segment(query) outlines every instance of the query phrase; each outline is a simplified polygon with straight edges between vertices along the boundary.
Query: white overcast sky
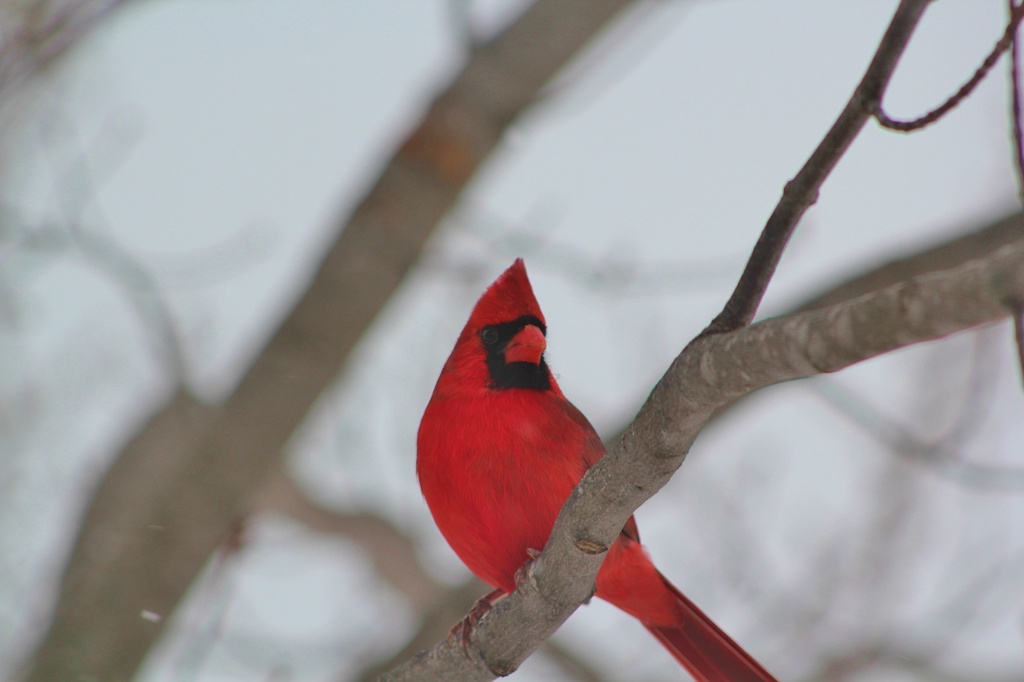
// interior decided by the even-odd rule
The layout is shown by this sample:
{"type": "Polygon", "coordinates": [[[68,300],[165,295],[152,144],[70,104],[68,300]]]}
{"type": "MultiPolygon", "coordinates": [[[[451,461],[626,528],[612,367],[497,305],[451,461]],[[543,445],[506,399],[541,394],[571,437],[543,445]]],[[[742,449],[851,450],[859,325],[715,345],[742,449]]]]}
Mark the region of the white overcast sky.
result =
{"type": "MultiPolygon", "coordinates": [[[[453,582],[463,571],[433,530],[415,485],[413,436],[436,374],[479,291],[518,254],[499,234],[508,228],[542,237],[544,246],[526,261],[550,328],[550,359],[564,391],[605,434],[620,425],[680,349],[720,308],[786,181],[796,173],[851,94],[897,3],[891,0],[709,0],[651,3],[611,32],[512,130],[353,361],[346,388],[328,397],[295,446],[297,472],[320,496],[344,508],[371,508],[428,537],[424,551],[431,565],[453,582]],[[565,253],[593,265],[675,273],[614,291],[587,285],[565,253]],[[452,277],[453,262],[477,266],[452,277]]],[[[32,225],[73,223],[129,254],[153,278],[180,337],[190,388],[213,400],[225,394],[299,291],[321,249],[430,98],[460,65],[463,36],[448,2],[149,0],[127,8],[91,38],[56,75],[24,128],[2,199],[32,225]]],[[[9,248],[5,260],[23,276],[4,338],[3,376],[9,395],[32,395],[25,422],[11,433],[10,496],[0,507],[0,568],[14,576],[0,600],[0,646],[24,636],[29,613],[39,613],[39,575],[52,576],[83,491],[130,426],[161,399],[166,355],[146,330],[156,310],[150,296],[126,297],[123,286],[81,252],[33,256],[9,248]]],[[[968,101],[934,127],[908,137],[867,126],[808,212],[770,289],[762,313],[770,314],[851,273],[1014,209],[1016,199],[1008,135],[1005,62],[968,101]]],[[[202,637],[173,642],[146,671],[144,682],[253,680],[282,664],[296,681],[328,680],[335,669],[355,670],[375,652],[366,641],[399,642],[411,626],[400,600],[380,590],[360,556],[281,522],[267,523],[231,587],[212,589],[211,608],[197,610],[199,627],[210,627],[223,604],[235,629],[197,672],[184,661],[202,659],[202,637]]],[[[745,475],[765,478],[765,498],[786,524],[765,542],[783,572],[800,570],[785,549],[795,536],[842,533],[848,508],[863,504],[849,480],[866,475],[853,455],[869,441],[802,388],[777,389],[778,405],[742,412],[743,430],[716,429],[702,437],[682,473],[705,466],[720,483],[745,475]],[[739,465],[761,446],[776,454],[752,473],[739,465]]],[[[894,117],[913,117],[941,101],[969,76],[1003,30],[1003,0],[944,0],[931,5],[892,82],[886,106],[894,117]]],[[[754,626],[693,555],[704,530],[682,545],[670,495],[704,494],[680,479],[639,513],[646,541],[666,573],[740,633],[754,626]]],[[[901,407],[936,351],[926,347],[873,363],[837,378],[927,431],[934,414],[901,407]]],[[[992,458],[1007,456],[1024,433],[1011,426],[1022,405],[1015,386],[1008,329],[1003,325],[983,341],[1003,362],[992,458]]],[[[594,653],[617,675],[670,679],[672,662],[641,634],[594,653]]],[[[609,607],[594,604],[575,616],[565,630],[577,641],[615,642],[624,621],[609,607]]],[[[471,2],[471,30],[483,36],[522,3],[471,2]]],[[[963,656],[1007,657],[1014,633],[1012,618],[963,656]]],[[[549,679],[552,671],[534,662],[517,679],[549,679]]],[[[970,356],[974,341],[953,340],[953,357],[970,356]]],[[[987,519],[1008,519],[1004,505],[987,519]]]]}

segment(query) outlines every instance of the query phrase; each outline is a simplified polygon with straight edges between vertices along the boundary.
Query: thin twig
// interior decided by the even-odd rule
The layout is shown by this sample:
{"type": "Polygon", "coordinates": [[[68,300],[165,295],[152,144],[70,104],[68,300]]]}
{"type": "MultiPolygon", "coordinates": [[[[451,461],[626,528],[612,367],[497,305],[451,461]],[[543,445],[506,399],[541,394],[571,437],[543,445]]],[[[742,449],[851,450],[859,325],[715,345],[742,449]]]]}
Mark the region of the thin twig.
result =
{"type": "MultiPolygon", "coordinates": [[[[122,5],[126,4],[127,0],[89,0],[67,4],[53,9],[49,3],[39,2],[9,11],[22,13],[21,21],[16,23],[13,31],[4,34],[0,43],[0,106],[11,99],[11,93],[34,76],[42,72],[81,42],[84,37],[122,5]]],[[[5,15],[8,22],[17,15],[5,15]]]]}
{"type": "Polygon", "coordinates": [[[1,205],[6,225],[17,244],[14,254],[71,254],[110,279],[125,298],[140,321],[155,358],[166,371],[168,377],[177,383],[184,383],[187,378],[187,364],[178,329],[169,303],[151,269],[132,253],[102,231],[89,229],[78,223],[74,217],[68,217],[67,223],[45,223],[30,227],[17,210],[1,205]]]}
{"type": "Polygon", "coordinates": [[[1019,363],[1021,370],[1022,382],[1024,382],[1024,304],[1017,303],[1013,308],[1013,317],[1016,343],[1018,352],[1019,363]]]}
{"type": "Polygon", "coordinates": [[[816,202],[820,187],[876,109],[913,32],[930,0],[902,0],[863,78],[832,127],[793,180],[786,184],[782,197],[766,224],[755,246],[737,286],[723,309],[701,335],[728,332],[747,325],[752,321],[791,235],[805,211],[816,202]]]}
{"type": "MultiPolygon", "coordinates": [[[[1019,48],[1016,29],[1012,32],[1011,45],[1010,68],[1010,81],[1012,97],[1012,125],[1016,166],[1018,177],[1018,193],[1024,200],[1024,134],[1022,134],[1021,117],[1021,98],[1019,68],[1019,48]]],[[[1024,4],[1018,6],[1014,0],[1007,0],[1011,16],[1011,22],[1014,15],[1024,4]]]]}
{"type": "Polygon", "coordinates": [[[415,545],[407,534],[383,517],[367,512],[340,512],[311,499],[290,474],[281,468],[271,474],[250,503],[250,513],[277,512],[288,516],[315,532],[344,538],[362,548],[374,565],[378,576],[406,598],[410,604],[420,610],[427,608],[444,592],[443,587],[426,571],[418,560],[415,545]]]}
{"type": "Polygon", "coordinates": [[[882,127],[901,132],[909,132],[919,130],[935,122],[967,98],[985,77],[1004,52],[1013,45],[1016,51],[1014,36],[1024,13],[1024,6],[1014,6],[1013,0],[1009,0],[1012,8],[1010,20],[1003,35],[970,79],[941,105],[925,114],[913,120],[901,120],[893,119],[884,112],[881,101],[877,103],[873,114],[882,127]]]}
{"type": "MultiPolygon", "coordinates": [[[[489,251],[504,258],[524,257],[531,263],[531,269],[542,268],[589,291],[613,294],[617,297],[667,295],[704,290],[722,283],[723,273],[737,264],[742,256],[741,252],[719,259],[676,259],[659,262],[642,261],[638,255],[618,249],[603,255],[594,254],[552,238],[557,221],[539,212],[516,224],[506,222],[495,216],[485,214],[474,207],[468,212],[464,211],[450,219],[451,227],[464,230],[467,235],[480,240],[489,251]]],[[[486,272],[491,267],[488,262],[484,268],[479,258],[460,258],[456,260],[446,260],[438,266],[446,273],[463,271],[486,272]]]]}
{"type": "Polygon", "coordinates": [[[861,428],[863,432],[880,442],[908,461],[924,465],[931,471],[964,486],[980,490],[1019,493],[1024,487],[1024,469],[1018,467],[993,465],[968,461],[957,447],[943,440],[932,443],[925,442],[865,399],[835,382],[816,382],[808,384],[829,406],[861,428]]]}

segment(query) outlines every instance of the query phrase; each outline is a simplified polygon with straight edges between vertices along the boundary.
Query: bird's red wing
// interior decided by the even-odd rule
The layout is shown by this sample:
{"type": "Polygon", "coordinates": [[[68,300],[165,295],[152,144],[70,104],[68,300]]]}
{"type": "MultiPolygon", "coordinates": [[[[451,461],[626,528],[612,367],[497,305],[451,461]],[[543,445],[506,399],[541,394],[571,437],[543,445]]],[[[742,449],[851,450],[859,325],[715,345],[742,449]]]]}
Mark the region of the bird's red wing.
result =
{"type": "MultiPolygon", "coordinates": [[[[581,454],[587,469],[595,465],[606,453],[605,445],[587,418],[569,401],[563,397],[562,401],[566,414],[575,424],[588,433],[589,437],[581,454]]],[[[622,534],[636,542],[640,542],[639,532],[634,517],[630,516],[623,528],[622,534]]]]}

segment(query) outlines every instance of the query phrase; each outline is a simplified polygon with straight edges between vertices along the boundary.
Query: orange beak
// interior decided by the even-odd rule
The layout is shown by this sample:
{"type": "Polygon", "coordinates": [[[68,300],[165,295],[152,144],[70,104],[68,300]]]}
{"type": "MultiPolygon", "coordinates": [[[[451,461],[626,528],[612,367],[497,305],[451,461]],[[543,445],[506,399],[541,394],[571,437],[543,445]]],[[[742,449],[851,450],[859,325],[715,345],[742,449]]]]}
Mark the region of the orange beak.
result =
{"type": "Polygon", "coordinates": [[[539,328],[533,325],[527,325],[515,335],[505,348],[504,357],[506,363],[523,362],[528,362],[534,365],[539,365],[543,353],[546,349],[546,338],[539,328]]]}

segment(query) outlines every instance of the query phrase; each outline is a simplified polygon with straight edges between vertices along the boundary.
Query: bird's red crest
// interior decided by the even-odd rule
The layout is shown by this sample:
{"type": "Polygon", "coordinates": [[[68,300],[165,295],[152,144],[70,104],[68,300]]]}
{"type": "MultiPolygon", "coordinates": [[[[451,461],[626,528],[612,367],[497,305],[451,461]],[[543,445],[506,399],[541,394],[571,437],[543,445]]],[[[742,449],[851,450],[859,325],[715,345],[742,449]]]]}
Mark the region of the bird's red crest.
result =
{"type": "Polygon", "coordinates": [[[518,257],[509,268],[505,270],[483,294],[476,304],[467,324],[467,330],[475,330],[491,324],[498,324],[515,320],[526,315],[533,315],[546,323],[529,281],[523,259],[518,257]]]}

